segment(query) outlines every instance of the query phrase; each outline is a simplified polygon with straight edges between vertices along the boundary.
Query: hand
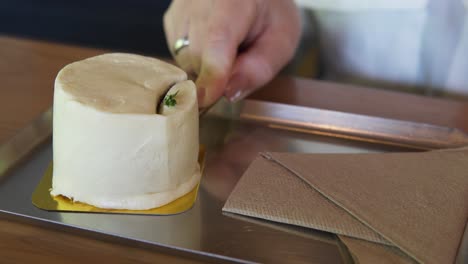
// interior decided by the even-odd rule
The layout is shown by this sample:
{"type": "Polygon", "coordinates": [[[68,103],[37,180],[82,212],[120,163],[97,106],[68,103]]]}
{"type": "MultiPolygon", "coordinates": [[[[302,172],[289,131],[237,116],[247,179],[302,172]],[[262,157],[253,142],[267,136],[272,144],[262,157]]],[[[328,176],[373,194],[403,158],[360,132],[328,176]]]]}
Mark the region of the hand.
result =
{"type": "Polygon", "coordinates": [[[183,37],[188,36],[190,45],[182,50],[174,57],[179,66],[189,73],[197,76],[196,84],[198,91],[199,107],[205,107],[210,106],[220,97],[224,95],[231,101],[235,101],[244,97],[255,89],[269,82],[293,56],[300,36],[300,20],[298,11],[293,0],[174,0],[164,15],[164,27],[169,48],[172,49],[176,40],[183,37]]]}

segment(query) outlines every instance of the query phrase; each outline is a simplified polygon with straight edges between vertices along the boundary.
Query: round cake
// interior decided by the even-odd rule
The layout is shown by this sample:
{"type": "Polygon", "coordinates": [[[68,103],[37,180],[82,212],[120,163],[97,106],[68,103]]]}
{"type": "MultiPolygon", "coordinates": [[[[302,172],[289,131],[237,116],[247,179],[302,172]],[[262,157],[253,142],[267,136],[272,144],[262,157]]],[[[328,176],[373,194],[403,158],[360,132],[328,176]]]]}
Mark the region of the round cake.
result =
{"type": "Polygon", "coordinates": [[[89,204],[100,208],[142,210],[154,208],[167,204],[189,192],[198,184],[200,177],[200,169],[197,161],[199,148],[198,127],[198,111],[196,87],[193,82],[188,80],[185,72],[175,66],[156,59],[132,54],[113,53],[97,56],[70,64],[60,71],[55,81],[53,124],[53,178],[51,194],[65,196],[72,200],[89,204]]]}

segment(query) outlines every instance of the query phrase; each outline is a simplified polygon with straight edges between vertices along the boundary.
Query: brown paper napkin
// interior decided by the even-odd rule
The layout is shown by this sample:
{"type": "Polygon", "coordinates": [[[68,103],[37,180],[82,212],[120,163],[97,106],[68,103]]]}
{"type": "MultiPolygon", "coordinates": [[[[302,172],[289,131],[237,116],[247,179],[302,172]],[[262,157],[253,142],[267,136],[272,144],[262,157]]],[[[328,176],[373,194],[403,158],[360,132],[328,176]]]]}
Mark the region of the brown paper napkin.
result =
{"type": "MultiPolygon", "coordinates": [[[[372,154],[312,154],[266,153],[256,159],[239,182],[226,203],[223,210],[285,223],[314,228],[385,245],[392,244],[396,251],[400,250],[413,259],[425,263],[450,263],[454,261],[468,215],[468,152],[464,151],[441,152],[372,154]]],[[[364,248],[359,244],[344,240],[350,249],[364,248]]],[[[392,253],[385,248],[383,255],[392,253]]]]}
{"type": "Polygon", "coordinates": [[[412,264],[417,263],[414,259],[410,257],[397,248],[393,246],[388,246],[382,245],[375,243],[368,242],[364,240],[356,239],[344,236],[339,236],[340,240],[346,245],[356,263],[368,263],[372,264],[376,263],[383,264],[412,264]]]}

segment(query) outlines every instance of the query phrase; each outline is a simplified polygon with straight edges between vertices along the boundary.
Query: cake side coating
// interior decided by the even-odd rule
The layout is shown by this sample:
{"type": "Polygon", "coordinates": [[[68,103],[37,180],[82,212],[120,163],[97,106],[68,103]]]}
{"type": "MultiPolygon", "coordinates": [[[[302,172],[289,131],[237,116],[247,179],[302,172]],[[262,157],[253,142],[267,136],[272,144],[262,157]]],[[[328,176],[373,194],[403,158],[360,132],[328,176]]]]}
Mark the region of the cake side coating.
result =
{"type": "Polygon", "coordinates": [[[198,110],[195,84],[187,80],[186,74],[176,67],[155,59],[129,54],[105,54],[68,65],[60,71],[55,81],[53,142],[54,162],[52,195],[63,195],[73,200],[87,203],[102,208],[144,210],[167,204],[190,191],[199,182],[200,172],[197,160],[199,147],[198,142],[198,110]],[[172,84],[168,95],[177,92],[177,104],[172,107],[163,107],[160,113],[155,113],[161,97],[172,84]]]}

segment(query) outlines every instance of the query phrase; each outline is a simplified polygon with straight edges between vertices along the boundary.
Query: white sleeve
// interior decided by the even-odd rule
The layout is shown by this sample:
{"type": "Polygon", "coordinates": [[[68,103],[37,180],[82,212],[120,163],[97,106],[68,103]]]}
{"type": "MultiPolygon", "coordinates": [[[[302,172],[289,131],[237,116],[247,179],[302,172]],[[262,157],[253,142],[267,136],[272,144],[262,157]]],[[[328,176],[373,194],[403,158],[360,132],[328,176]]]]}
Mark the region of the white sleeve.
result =
{"type": "MultiPolygon", "coordinates": [[[[423,9],[426,7],[428,0],[295,0],[296,4],[301,7],[313,9],[329,10],[342,11],[355,11],[373,9],[423,9]]],[[[467,3],[468,3],[468,0],[463,0],[467,3]]]]}

